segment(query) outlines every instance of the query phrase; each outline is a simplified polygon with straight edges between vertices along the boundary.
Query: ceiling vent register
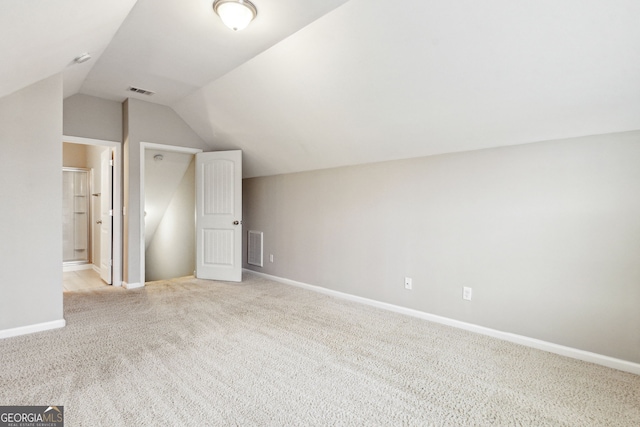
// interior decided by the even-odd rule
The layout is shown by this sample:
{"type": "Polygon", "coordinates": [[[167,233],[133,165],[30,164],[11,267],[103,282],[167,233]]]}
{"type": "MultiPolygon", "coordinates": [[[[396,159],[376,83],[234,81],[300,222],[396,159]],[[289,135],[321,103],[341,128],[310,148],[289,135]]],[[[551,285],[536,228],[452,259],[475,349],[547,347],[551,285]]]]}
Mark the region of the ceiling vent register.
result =
{"type": "Polygon", "coordinates": [[[139,88],[131,86],[128,90],[136,93],[145,95],[150,96],[155,94],[155,92],[139,88]]]}

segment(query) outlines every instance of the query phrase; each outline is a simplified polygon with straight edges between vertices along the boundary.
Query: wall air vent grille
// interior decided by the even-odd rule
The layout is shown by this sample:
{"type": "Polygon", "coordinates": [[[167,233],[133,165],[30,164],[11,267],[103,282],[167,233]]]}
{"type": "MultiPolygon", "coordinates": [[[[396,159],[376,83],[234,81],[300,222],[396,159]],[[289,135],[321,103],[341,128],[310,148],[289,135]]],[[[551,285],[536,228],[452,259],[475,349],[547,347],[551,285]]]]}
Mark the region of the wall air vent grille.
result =
{"type": "Polygon", "coordinates": [[[145,95],[150,96],[155,94],[155,92],[139,88],[131,86],[128,90],[136,93],[145,95]]]}
{"type": "Polygon", "coordinates": [[[248,264],[263,267],[263,232],[257,231],[248,231],[248,255],[247,262],[248,264]]]}

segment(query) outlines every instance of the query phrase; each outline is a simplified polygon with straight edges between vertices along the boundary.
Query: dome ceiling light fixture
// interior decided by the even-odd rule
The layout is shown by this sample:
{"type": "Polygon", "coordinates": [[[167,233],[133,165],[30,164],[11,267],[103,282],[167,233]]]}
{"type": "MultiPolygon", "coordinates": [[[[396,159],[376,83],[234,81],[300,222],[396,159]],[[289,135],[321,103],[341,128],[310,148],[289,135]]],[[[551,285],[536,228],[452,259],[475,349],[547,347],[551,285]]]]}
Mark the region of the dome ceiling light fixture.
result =
{"type": "Polygon", "coordinates": [[[246,28],[249,24],[257,15],[257,9],[254,4],[247,0],[215,0],[213,3],[213,8],[226,26],[236,31],[246,28]]]}

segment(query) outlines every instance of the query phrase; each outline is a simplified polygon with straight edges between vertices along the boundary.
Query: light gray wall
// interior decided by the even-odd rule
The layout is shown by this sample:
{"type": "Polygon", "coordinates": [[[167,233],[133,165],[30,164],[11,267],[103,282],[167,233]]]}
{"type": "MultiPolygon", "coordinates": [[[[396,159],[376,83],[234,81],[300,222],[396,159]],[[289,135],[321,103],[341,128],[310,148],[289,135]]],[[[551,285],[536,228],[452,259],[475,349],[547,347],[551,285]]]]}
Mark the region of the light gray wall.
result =
{"type": "Polygon", "coordinates": [[[209,149],[205,143],[171,108],[131,98],[124,103],[124,166],[125,170],[124,189],[124,203],[127,213],[124,218],[124,242],[125,246],[124,263],[124,281],[133,284],[141,282],[141,247],[145,246],[141,239],[141,223],[140,180],[141,176],[140,157],[140,143],[145,142],[204,149],[209,149]]]}
{"type": "Polygon", "coordinates": [[[244,230],[264,231],[265,268],[245,266],[262,272],[500,330],[639,363],[640,355],[640,131],[557,141],[245,180],[244,185],[244,230]],[[473,287],[473,301],[462,300],[462,286],[473,287]],[[413,277],[413,291],[404,290],[403,277],[413,277]],[[268,254],[274,254],[274,263],[269,263],[268,254]]]}
{"type": "Polygon", "coordinates": [[[122,104],[118,102],[104,99],[82,94],[77,94],[64,99],[64,104],[63,131],[64,135],[112,141],[121,142],[123,137],[123,127],[122,123],[123,119],[122,104]]]}
{"type": "Polygon", "coordinates": [[[0,257],[2,264],[0,271],[0,330],[20,327],[63,319],[62,284],[62,162],[61,138],[62,132],[62,79],[60,75],[56,75],[0,99],[0,145],[5,161],[0,169],[0,199],[4,202],[0,214],[0,257]]]}
{"type": "Polygon", "coordinates": [[[192,160],[172,198],[160,222],[146,251],[145,264],[145,276],[146,281],[160,280],[192,275],[196,265],[195,240],[195,160],[192,160]]]}

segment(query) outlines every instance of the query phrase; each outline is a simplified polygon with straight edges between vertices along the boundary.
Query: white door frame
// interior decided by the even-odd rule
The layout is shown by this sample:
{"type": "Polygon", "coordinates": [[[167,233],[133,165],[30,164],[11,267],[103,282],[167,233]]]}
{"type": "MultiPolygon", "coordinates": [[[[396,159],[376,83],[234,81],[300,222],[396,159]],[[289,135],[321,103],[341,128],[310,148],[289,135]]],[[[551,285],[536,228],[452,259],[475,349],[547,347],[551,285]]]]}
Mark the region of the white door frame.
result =
{"type": "MultiPolygon", "coordinates": [[[[100,192],[101,196],[99,200],[100,222],[99,235],[100,233],[99,246],[100,256],[98,260],[99,264],[99,273],[102,280],[109,284],[113,284],[113,218],[114,214],[113,199],[113,167],[114,163],[113,159],[114,155],[113,150],[103,150],[100,154],[100,192]]],[[[94,265],[95,263],[95,253],[94,255],[94,265]]]]}
{"type": "Polygon", "coordinates": [[[112,285],[116,287],[122,286],[123,269],[122,234],[122,166],[121,162],[122,156],[122,144],[121,142],[62,135],[62,142],[96,146],[108,147],[114,150],[114,173],[112,185],[113,185],[113,210],[114,214],[113,219],[112,241],[113,261],[113,280],[112,285]]]}
{"type": "Polygon", "coordinates": [[[157,143],[145,142],[140,142],[140,211],[140,282],[143,287],[145,283],[145,263],[146,259],[145,234],[145,218],[144,214],[145,210],[145,150],[150,149],[173,152],[192,154],[194,155],[204,151],[201,149],[179,146],[166,145],[157,143]]]}

